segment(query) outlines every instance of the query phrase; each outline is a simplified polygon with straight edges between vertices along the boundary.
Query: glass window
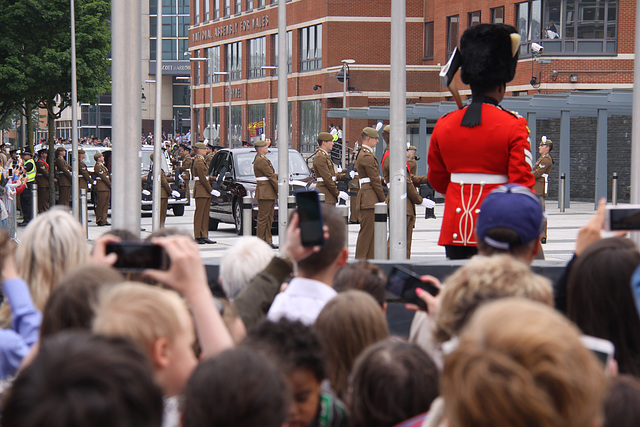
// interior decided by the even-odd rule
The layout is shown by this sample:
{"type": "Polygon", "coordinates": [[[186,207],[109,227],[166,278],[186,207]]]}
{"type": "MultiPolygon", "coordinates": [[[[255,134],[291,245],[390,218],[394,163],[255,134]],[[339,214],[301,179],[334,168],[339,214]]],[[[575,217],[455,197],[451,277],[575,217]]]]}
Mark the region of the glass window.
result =
{"type": "Polygon", "coordinates": [[[481,21],[481,12],[479,11],[475,11],[468,13],[468,27],[471,27],[480,23],[481,21]]]}
{"type": "Polygon", "coordinates": [[[427,22],[424,26],[424,59],[433,59],[434,39],[433,40],[434,34],[434,22],[427,22]]]}
{"type": "Polygon", "coordinates": [[[303,153],[313,153],[317,145],[317,135],[321,130],[321,100],[312,100],[310,101],[301,101],[300,104],[301,117],[300,124],[300,151],[303,153]]]}
{"type": "Polygon", "coordinates": [[[173,84],[173,105],[190,105],[190,94],[189,85],[183,84],[173,84]]]}
{"type": "Polygon", "coordinates": [[[459,16],[457,15],[447,17],[447,59],[452,54],[454,49],[458,46],[459,21],[459,16]]]}
{"type": "MultiPolygon", "coordinates": [[[[292,73],[292,31],[287,31],[286,35],[286,39],[287,43],[286,48],[287,59],[288,73],[292,73]]],[[[278,65],[278,54],[279,50],[278,43],[278,34],[273,35],[273,50],[274,60],[273,65],[277,67],[278,65]]],[[[274,75],[277,75],[278,71],[276,68],[274,75]]]]}
{"type": "Polygon", "coordinates": [[[262,133],[266,133],[266,129],[264,127],[264,122],[266,115],[266,108],[265,104],[259,104],[255,105],[249,105],[249,122],[247,126],[249,133],[249,138],[252,142],[261,138],[262,133]]]}
{"type": "Polygon", "coordinates": [[[176,13],[176,1],[174,0],[163,0],[162,3],[162,11],[163,15],[175,15],[176,13]]]}
{"type": "Polygon", "coordinates": [[[162,39],[162,60],[177,60],[177,39],[162,39]]]}
{"type": "Polygon", "coordinates": [[[178,54],[177,59],[180,60],[185,60],[187,57],[186,53],[188,52],[189,42],[189,40],[185,38],[186,39],[178,39],[178,54]]]}
{"type": "Polygon", "coordinates": [[[265,73],[261,66],[266,65],[266,37],[262,37],[258,38],[249,40],[249,53],[250,57],[249,74],[249,78],[263,77],[265,73]]]}
{"type": "Polygon", "coordinates": [[[195,0],[194,2],[195,6],[194,15],[194,23],[196,24],[200,23],[200,0],[195,0]]]}
{"type": "Polygon", "coordinates": [[[241,106],[231,106],[231,125],[232,123],[231,132],[231,147],[241,147],[242,123],[241,106]]]}
{"type": "Polygon", "coordinates": [[[235,0],[235,14],[240,14],[242,11],[242,0],[235,0]]]}
{"type": "Polygon", "coordinates": [[[227,69],[230,74],[229,75],[230,80],[233,81],[240,80],[242,72],[242,53],[241,42],[236,42],[225,45],[227,46],[227,69]]]}
{"type": "Polygon", "coordinates": [[[301,29],[301,71],[321,69],[322,67],[322,24],[321,24],[301,29]]]}
{"type": "Polygon", "coordinates": [[[163,15],[162,19],[163,23],[162,28],[162,38],[173,37],[177,37],[177,24],[176,26],[177,16],[165,16],[163,15]]]}
{"type": "Polygon", "coordinates": [[[190,11],[190,1],[188,0],[178,0],[178,13],[181,14],[186,14],[188,15],[190,11]]]}
{"type": "Polygon", "coordinates": [[[204,22],[208,22],[210,17],[210,0],[204,0],[204,22]]]}
{"type": "Polygon", "coordinates": [[[496,24],[503,24],[504,22],[504,7],[499,7],[495,8],[491,8],[491,23],[496,24]]]}
{"type": "MultiPolygon", "coordinates": [[[[278,148],[280,145],[278,139],[278,118],[277,120],[278,114],[278,107],[277,103],[273,103],[272,106],[274,112],[272,117],[275,118],[272,120],[273,128],[273,135],[277,142],[278,148]]],[[[291,143],[293,138],[292,129],[292,103],[290,100],[288,103],[288,137],[289,147],[291,147],[291,143]]]]}
{"type": "Polygon", "coordinates": [[[223,0],[224,2],[224,7],[223,16],[226,17],[230,15],[231,13],[230,9],[231,7],[231,0],[223,0]]]}
{"type": "Polygon", "coordinates": [[[247,11],[251,11],[253,8],[253,0],[246,0],[246,9],[247,11]]]}
{"type": "Polygon", "coordinates": [[[220,81],[220,75],[214,73],[220,71],[220,46],[217,46],[206,49],[206,55],[209,59],[209,61],[201,61],[206,64],[207,72],[207,82],[208,84],[211,80],[214,84],[220,81]]]}

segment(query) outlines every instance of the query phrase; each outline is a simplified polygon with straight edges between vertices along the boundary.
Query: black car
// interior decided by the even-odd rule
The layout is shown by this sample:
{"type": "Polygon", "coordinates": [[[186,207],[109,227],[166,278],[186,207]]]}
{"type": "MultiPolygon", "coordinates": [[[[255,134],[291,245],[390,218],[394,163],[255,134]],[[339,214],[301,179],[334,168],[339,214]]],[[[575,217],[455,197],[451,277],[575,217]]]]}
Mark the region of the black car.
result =
{"type": "MultiPolygon", "coordinates": [[[[218,151],[212,160],[209,169],[213,188],[217,189],[222,194],[218,197],[213,197],[210,205],[209,222],[209,230],[216,230],[220,222],[234,224],[238,235],[242,235],[242,198],[247,195],[255,196],[256,180],[253,169],[253,162],[257,152],[254,148],[226,148],[218,151]]],[[[290,196],[297,191],[315,189],[315,180],[302,155],[294,149],[289,149],[289,162],[290,196]]],[[[277,174],[278,170],[278,148],[271,148],[267,155],[277,174]]],[[[257,217],[257,201],[253,198],[253,227],[255,228],[257,217]]],[[[274,216],[274,226],[277,225],[278,206],[274,216]]]]}

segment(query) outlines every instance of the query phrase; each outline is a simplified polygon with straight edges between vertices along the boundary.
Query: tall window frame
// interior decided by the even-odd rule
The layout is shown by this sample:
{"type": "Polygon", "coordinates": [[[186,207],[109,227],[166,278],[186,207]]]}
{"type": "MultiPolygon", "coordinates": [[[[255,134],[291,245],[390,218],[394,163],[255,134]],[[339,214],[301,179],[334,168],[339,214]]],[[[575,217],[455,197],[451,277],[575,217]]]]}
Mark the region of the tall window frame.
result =
{"type": "MultiPolygon", "coordinates": [[[[183,61],[186,59],[185,54],[188,50],[189,37],[188,32],[191,18],[190,13],[190,9],[184,0],[164,0],[162,8],[162,59],[169,61],[183,61]]],[[[151,61],[156,61],[157,27],[157,0],[149,0],[149,26],[150,32],[149,41],[149,57],[151,61]]]]}
{"type": "Polygon", "coordinates": [[[434,45],[434,21],[424,22],[424,59],[427,60],[433,59],[434,45]]]}
{"type": "Polygon", "coordinates": [[[301,50],[300,67],[300,71],[307,71],[321,69],[322,67],[322,24],[311,26],[300,29],[300,44],[301,50]]]}
{"type": "Polygon", "coordinates": [[[249,41],[249,78],[255,78],[264,77],[265,71],[262,67],[266,65],[266,37],[262,37],[251,39],[249,41]]]}
{"type": "Polygon", "coordinates": [[[446,30],[446,38],[447,59],[450,57],[454,49],[458,46],[459,32],[459,15],[447,16],[446,21],[447,25],[446,30]]]}
{"type": "Polygon", "coordinates": [[[468,23],[467,25],[469,28],[473,26],[477,25],[481,23],[481,12],[482,11],[478,10],[477,11],[473,11],[468,13],[468,23]]]}
{"type": "Polygon", "coordinates": [[[226,44],[227,58],[227,67],[228,77],[230,81],[239,81],[242,77],[242,41],[226,44]]]}
{"type": "MultiPolygon", "coordinates": [[[[293,68],[292,57],[292,31],[286,31],[286,43],[287,69],[288,74],[292,73],[293,68]]],[[[279,34],[274,34],[272,39],[273,41],[273,65],[277,67],[279,63],[278,61],[279,53],[278,40],[279,34]]],[[[276,67],[274,75],[278,75],[278,70],[276,67]]]]}
{"type": "Polygon", "coordinates": [[[491,23],[494,24],[503,24],[505,23],[504,18],[504,6],[499,6],[501,7],[491,8],[490,12],[491,14],[491,23]]]}

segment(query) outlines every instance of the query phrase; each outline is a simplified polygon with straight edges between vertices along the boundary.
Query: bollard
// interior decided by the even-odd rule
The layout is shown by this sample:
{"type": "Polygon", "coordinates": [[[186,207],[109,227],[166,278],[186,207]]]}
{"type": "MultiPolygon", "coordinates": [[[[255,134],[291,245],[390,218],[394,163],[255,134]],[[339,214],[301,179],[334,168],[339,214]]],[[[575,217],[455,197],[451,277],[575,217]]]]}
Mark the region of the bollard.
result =
{"type": "Polygon", "coordinates": [[[80,215],[81,223],[85,231],[85,235],[89,236],[88,235],[88,225],[87,202],[87,189],[80,189],[80,215]]]}
{"type": "Polygon", "coordinates": [[[565,212],[565,187],[566,177],[565,173],[562,173],[560,177],[560,191],[559,198],[560,212],[565,212]]]}
{"type": "Polygon", "coordinates": [[[387,259],[387,204],[384,202],[375,203],[374,214],[374,259],[382,260],[387,259]]]}
{"type": "Polygon", "coordinates": [[[17,194],[13,196],[13,200],[7,200],[6,207],[9,212],[9,216],[7,219],[7,231],[9,235],[14,241],[18,242],[17,237],[17,194]]]}
{"type": "Polygon", "coordinates": [[[343,217],[344,217],[345,223],[346,232],[345,235],[345,247],[349,248],[349,228],[348,213],[348,209],[346,205],[337,205],[336,208],[339,214],[343,217]]]}
{"type": "Polygon", "coordinates": [[[244,196],[242,200],[242,235],[247,236],[252,236],[252,203],[253,198],[250,196],[244,196]]]}
{"type": "Polygon", "coordinates": [[[36,182],[31,182],[32,202],[32,219],[35,219],[38,213],[38,196],[37,187],[35,183],[36,182]]]}
{"type": "Polygon", "coordinates": [[[613,172],[612,183],[612,203],[613,205],[617,205],[617,194],[618,180],[618,176],[617,172],[613,172]]]}

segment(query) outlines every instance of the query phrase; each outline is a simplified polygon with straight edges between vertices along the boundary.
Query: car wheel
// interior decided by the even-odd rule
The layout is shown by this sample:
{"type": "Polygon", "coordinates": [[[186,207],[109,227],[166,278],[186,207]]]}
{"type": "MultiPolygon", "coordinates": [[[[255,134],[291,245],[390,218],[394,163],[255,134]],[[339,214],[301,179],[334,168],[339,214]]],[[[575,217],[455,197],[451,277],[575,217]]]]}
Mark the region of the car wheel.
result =
{"type": "Polygon", "coordinates": [[[183,216],[184,214],[185,209],[184,205],[177,205],[172,207],[173,212],[174,216],[183,216]]]}
{"type": "Polygon", "coordinates": [[[236,201],[234,204],[234,223],[237,235],[243,235],[243,223],[242,206],[240,202],[236,201]]]}
{"type": "Polygon", "coordinates": [[[219,221],[215,219],[211,218],[209,218],[209,223],[208,230],[211,231],[215,231],[218,229],[219,221]]]}

